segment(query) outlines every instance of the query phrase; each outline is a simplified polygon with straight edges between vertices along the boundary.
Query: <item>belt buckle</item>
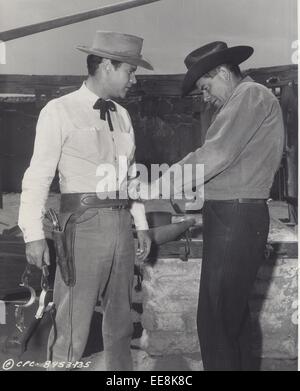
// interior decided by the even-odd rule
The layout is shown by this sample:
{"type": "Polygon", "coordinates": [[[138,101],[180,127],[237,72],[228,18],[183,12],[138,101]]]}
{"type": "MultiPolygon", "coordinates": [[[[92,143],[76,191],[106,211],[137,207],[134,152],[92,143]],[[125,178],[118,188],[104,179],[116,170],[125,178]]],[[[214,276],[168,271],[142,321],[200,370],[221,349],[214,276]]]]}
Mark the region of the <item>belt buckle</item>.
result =
{"type": "Polygon", "coordinates": [[[80,201],[81,204],[85,206],[93,206],[100,200],[94,195],[84,194],[80,201]]]}

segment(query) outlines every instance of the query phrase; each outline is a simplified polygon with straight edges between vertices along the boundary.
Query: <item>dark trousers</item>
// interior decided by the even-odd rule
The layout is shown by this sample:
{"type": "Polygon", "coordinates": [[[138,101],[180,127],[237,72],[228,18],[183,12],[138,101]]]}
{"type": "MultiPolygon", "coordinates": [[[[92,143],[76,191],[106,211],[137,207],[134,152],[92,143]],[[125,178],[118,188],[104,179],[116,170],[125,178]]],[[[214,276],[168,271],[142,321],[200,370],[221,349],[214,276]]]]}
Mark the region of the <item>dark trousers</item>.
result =
{"type": "Polygon", "coordinates": [[[259,267],[262,263],[269,230],[269,217],[268,206],[264,203],[260,204],[250,203],[240,203],[236,201],[206,201],[203,210],[203,258],[198,306],[197,325],[204,370],[227,371],[254,370],[251,348],[251,323],[248,302],[259,267]]]}

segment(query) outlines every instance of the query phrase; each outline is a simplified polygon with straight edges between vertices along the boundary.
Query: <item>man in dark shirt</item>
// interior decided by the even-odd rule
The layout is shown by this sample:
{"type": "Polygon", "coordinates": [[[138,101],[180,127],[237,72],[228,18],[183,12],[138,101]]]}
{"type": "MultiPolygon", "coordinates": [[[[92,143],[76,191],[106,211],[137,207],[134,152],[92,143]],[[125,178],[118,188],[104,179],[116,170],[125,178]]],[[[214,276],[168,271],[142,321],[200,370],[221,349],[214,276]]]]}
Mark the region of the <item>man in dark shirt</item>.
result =
{"type": "MultiPolygon", "coordinates": [[[[217,109],[213,120],[207,132],[206,139],[202,147],[189,154],[177,164],[182,167],[188,165],[204,165],[205,200],[203,210],[203,257],[197,319],[200,346],[205,370],[253,370],[251,346],[251,331],[248,301],[257,273],[262,261],[269,230],[269,213],[267,203],[272,183],[282,157],[284,134],[284,129],[281,110],[278,100],[266,87],[255,82],[249,77],[243,78],[238,65],[252,55],[253,49],[247,46],[239,46],[228,48],[224,42],[213,42],[197,49],[186,57],[185,62],[188,69],[183,82],[183,95],[187,95],[196,87],[202,91],[205,101],[214,105],[217,109]]],[[[156,198],[158,189],[169,180],[174,198],[179,193],[191,191],[194,186],[202,186],[197,177],[178,177],[172,180],[169,175],[172,167],[156,182],[152,183],[150,198],[156,198]]],[[[148,190],[141,187],[141,197],[148,190]]]]}

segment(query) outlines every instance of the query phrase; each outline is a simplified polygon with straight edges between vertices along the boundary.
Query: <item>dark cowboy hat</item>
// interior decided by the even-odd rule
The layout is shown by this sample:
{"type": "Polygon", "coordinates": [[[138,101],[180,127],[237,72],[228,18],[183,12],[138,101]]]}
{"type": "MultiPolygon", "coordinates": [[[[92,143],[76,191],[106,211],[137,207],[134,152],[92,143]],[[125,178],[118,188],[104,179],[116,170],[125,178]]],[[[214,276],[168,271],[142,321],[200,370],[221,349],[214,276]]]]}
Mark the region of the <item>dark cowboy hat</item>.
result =
{"type": "Polygon", "coordinates": [[[77,49],[89,54],[93,54],[97,56],[114,60],[145,68],[153,71],[152,65],[142,57],[141,52],[143,43],[143,39],[137,36],[115,32],[109,31],[97,31],[93,43],[91,47],[79,45],[77,49]]]}
{"type": "Polygon", "coordinates": [[[231,64],[238,65],[250,57],[255,49],[249,46],[237,46],[228,48],[227,44],[225,42],[217,41],[205,45],[191,52],[184,60],[185,64],[188,69],[182,84],[182,95],[185,96],[193,89],[196,81],[205,74],[221,64],[231,64]]]}

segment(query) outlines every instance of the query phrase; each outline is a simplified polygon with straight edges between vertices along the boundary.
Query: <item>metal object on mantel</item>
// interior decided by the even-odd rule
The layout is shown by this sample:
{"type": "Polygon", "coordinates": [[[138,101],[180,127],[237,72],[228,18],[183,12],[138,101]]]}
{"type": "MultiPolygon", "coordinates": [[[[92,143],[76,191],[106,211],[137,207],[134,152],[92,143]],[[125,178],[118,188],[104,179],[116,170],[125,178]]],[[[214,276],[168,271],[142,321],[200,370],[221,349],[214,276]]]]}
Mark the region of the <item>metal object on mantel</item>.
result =
{"type": "Polygon", "coordinates": [[[46,313],[49,312],[54,325],[55,307],[53,301],[53,289],[50,289],[48,279],[49,274],[47,265],[43,265],[42,269],[41,286],[42,290],[38,299],[38,308],[33,319],[26,326],[25,319],[26,309],[31,306],[36,302],[37,298],[36,292],[30,285],[30,280],[32,265],[27,264],[21,279],[20,287],[27,288],[31,294],[26,300],[9,301],[9,303],[15,305],[15,326],[11,334],[6,339],[4,343],[3,351],[8,354],[9,353],[18,355],[20,357],[26,350],[29,342],[34,333],[39,325],[41,320],[46,313]]]}

